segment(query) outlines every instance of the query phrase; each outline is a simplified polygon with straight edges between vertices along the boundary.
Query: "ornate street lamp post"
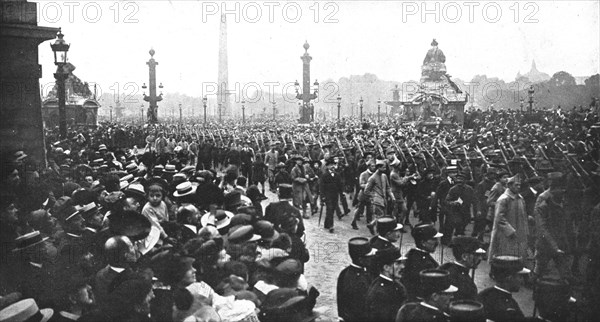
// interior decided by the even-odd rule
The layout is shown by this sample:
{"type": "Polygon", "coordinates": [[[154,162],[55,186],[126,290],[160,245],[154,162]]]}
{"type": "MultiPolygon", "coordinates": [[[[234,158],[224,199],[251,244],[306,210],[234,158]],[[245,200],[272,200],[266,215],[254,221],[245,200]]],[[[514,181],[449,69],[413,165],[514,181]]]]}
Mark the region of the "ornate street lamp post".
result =
{"type": "Polygon", "coordinates": [[[338,93],[337,100],[337,118],[339,123],[340,119],[340,115],[341,103],[341,99],[342,99],[340,95],[338,93]]]}
{"type": "Polygon", "coordinates": [[[359,101],[360,105],[360,121],[362,124],[363,118],[363,100],[362,95],[359,101]]]}
{"type": "MultiPolygon", "coordinates": [[[[156,94],[156,66],[159,63],[155,61],[153,57],[155,53],[154,49],[150,49],[149,53],[151,57],[147,64],[149,67],[149,96],[146,96],[145,91],[143,95],[145,101],[149,102],[148,115],[148,123],[153,124],[158,123],[157,112],[158,107],[157,102],[162,101],[162,91],[158,97],[156,94]]],[[[159,88],[162,90],[163,87],[162,83],[160,83],[159,88]]],[[[142,87],[144,89],[148,88],[144,83],[142,87]]]]}
{"type": "Polygon", "coordinates": [[[204,117],[204,125],[206,128],[207,122],[207,98],[205,95],[202,100],[203,101],[204,117]]]}
{"type": "Polygon", "coordinates": [[[378,114],[377,112],[378,124],[380,121],[380,109],[381,99],[378,99],[377,104],[378,102],[378,114]]]}
{"type": "Polygon", "coordinates": [[[70,47],[63,38],[64,36],[59,27],[59,29],[55,43],[50,45],[54,54],[54,60],[57,70],[54,76],[57,82],[58,95],[59,125],[60,139],[67,139],[66,101],[65,88],[65,82],[68,77],[68,73],[64,69],[67,62],[67,53],[70,47]]]}
{"type": "Polygon", "coordinates": [[[141,115],[141,122],[143,125],[144,121],[144,106],[145,105],[141,104],[141,109],[140,107],[141,115]]]}
{"type": "Polygon", "coordinates": [[[529,96],[529,100],[528,102],[529,104],[528,109],[528,113],[531,114],[533,109],[534,98],[533,97],[535,91],[533,85],[530,85],[528,92],[529,96]]]}
{"type": "Polygon", "coordinates": [[[274,101],[272,102],[273,106],[273,120],[276,120],[276,102],[274,101]]]}
{"type": "Polygon", "coordinates": [[[245,123],[245,105],[244,107],[245,102],[246,101],[242,100],[242,119],[243,117],[242,121],[244,125],[245,123]]]}
{"type": "Polygon", "coordinates": [[[112,111],[113,113],[113,107],[111,106],[109,107],[110,111],[110,120],[111,124],[113,120],[112,113],[113,115],[112,111]]]}
{"type": "Polygon", "coordinates": [[[183,104],[179,103],[179,115],[180,113],[179,117],[180,115],[179,122],[181,126],[182,124],[182,105],[183,104]]]}
{"type": "Polygon", "coordinates": [[[524,100],[522,97],[520,100],[520,112],[523,113],[524,104],[524,100]]]}

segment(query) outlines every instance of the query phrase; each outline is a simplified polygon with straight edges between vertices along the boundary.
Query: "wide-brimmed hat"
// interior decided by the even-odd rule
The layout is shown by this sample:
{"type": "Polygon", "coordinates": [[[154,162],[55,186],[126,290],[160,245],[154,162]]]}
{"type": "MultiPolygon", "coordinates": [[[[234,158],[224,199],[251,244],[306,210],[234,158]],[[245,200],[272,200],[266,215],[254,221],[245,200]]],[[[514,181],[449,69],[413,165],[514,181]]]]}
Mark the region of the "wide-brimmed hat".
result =
{"type": "Polygon", "coordinates": [[[228,239],[228,243],[239,244],[249,242],[257,241],[261,239],[261,235],[254,234],[254,228],[250,225],[243,225],[232,231],[229,232],[228,239]]]}
{"type": "Polygon", "coordinates": [[[16,152],[15,152],[13,156],[15,161],[21,161],[28,157],[28,155],[23,152],[25,151],[20,150],[16,152]]]}
{"type": "MultiPolygon", "coordinates": [[[[230,225],[231,218],[235,215],[231,212],[220,209],[217,209],[216,212],[214,220],[214,226],[219,230],[224,228],[230,225]]],[[[205,227],[209,225],[209,221],[211,216],[210,212],[202,216],[200,221],[202,226],[205,227]]]]}
{"type": "Polygon", "coordinates": [[[196,192],[197,186],[192,185],[192,183],[188,181],[184,181],[186,182],[181,183],[176,186],[176,190],[173,194],[174,197],[181,197],[193,194],[196,192]]]}
{"type": "Polygon", "coordinates": [[[18,237],[15,240],[16,247],[12,250],[15,251],[19,251],[32,247],[41,243],[42,243],[50,237],[43,237],[40,233],[39,231],[34,231],[29,233],[28,233],[18,237]]]}
{"type": "Polygon", "coordinates": [[[25,299],[18,302],[14,303],[0,311],[0,322],[46,322],[52,317],[54,312],[53,309],[48,308],[44,309],[39,309],[37,304],[34,299],[30,298],[29,299],[25,299]]]}
{"type": "Polygon", "coordinates": [[[142,184],[138,183],[131,183],[124,191],[125,195],[128,197],[132,197],[137,198],[142,200],[145,199],[145,192],[144,187],[142,184]]]}

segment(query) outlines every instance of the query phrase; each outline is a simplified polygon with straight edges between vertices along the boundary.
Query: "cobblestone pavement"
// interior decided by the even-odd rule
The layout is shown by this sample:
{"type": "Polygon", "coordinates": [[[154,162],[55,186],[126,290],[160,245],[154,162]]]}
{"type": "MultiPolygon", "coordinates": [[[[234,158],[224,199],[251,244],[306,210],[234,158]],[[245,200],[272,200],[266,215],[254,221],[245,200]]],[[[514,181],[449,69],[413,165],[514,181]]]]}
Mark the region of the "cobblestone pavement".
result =
{"type": "MultiPolygon", "coordinates": [[[[305,266],[305,274],[307,281],[319,290],[321,296],[317,299],[316,310],[322,314],[317,321],[338,321],[336,298],[336,290],[337,278],[341,270],[349,264],[350,260],[348,253],[347,243],[350,238],[360,236],[370,238],[371,235],[366,227],[364,217],[358,222],[359,230],[353,230],[350,225],[355,210],[351,208],[352,212],[340,220],[336,216],[334,223],[335,232],[331,233],[323,228],[325,213],[324,211],[320,227],[318,224],[319,215],[318,213],[305,221],[306,233],[306,244],[310,254],[310,259],[305,266]]],[[[520,292],[513,294],[526,316],[531,316],[533,311],[532,290],[522,286],[520,292]]],[[[475,280],[479,291],[494,284],[489,275],[489,264],[483,260],[476,271],[475,280]]],[[[454,260],[451,251],[444,246],[442,262],[442,250],[441,245],[433,256],[440,263],[454,260]]],[[[403,233],[401,249],[403,254],[414,246],[414,241],[410,234],[410,228],[407,228],[407,233],[403,233]]],[[[277,196],[267,190],[266,195],[269,199],[263,202],[263,209],[270,201],[277,201],[277,196]]],[[[413,225],[417,223],[417,219],[411,216],[410,220],[413,225]]],[[[351,200],[348,200],[348,206],[352,204],[351,200]]]]}

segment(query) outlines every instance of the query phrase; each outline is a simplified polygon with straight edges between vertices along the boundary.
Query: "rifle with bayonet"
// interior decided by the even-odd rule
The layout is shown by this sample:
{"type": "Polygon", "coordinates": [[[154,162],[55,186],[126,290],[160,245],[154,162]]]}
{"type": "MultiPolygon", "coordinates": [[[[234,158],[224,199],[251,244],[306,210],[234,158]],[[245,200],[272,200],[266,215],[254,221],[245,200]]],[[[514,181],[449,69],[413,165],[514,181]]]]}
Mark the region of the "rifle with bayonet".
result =
{"type": "Polygon", "coordinates": [[[470,176],[470,180],[473,181],[474,179],[473,173],[470,161],[468,155],[466,147],[463,144],[462,148],[465,156],[465,159],[470,176]]]}
{"type": "Polygon", "coordinates": [[[419,176],[420,176],[419,169],[418,170],[418,165],[415,160],[410,151],[410,149],[408,145],[405,140],[404,144],[407,149],[407,156],[410,156],[410,160],[414,166],[415,168],[415,173],[419,176]]]}
{"type": "MultiPolygon", "coordinates": [[[[539,175],[536,169],[531,164],[527,157],[524,155],[522,155],[521,158],[524,159],[529,168],[531,169],[534,175],[535,176],[539,176],[539,175]]],[[[512,144],[509,141],[509,146],[513,152],[514,154],[514,158],[517,158],[518,156],[518,155],[512,144]]]]}
{"type": "MultiPolygon", "coordinates": [[[[501,144],[499,144],[501,154],[509,172],[510,176],[513,176],[513,173],[508,162],[506,155],[503,149],[503,145],[501,144]]],[[[499,143],[502,143],[500,140],[499,143]]]]}

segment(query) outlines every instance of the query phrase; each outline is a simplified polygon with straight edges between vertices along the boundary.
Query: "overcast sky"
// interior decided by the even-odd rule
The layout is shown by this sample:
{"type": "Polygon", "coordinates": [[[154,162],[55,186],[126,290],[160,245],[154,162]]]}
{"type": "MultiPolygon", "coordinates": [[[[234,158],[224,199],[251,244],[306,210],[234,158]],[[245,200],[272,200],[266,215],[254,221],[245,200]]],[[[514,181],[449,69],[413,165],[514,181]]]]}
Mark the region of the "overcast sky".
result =
{"type": "MultiPolygon", "coordinates": [[[[136,90],[126,83],[148,83],[148,52],[151,47],[156,50],[157,81],[163,83],[165,92],[180,92],[195,96],[202,96],[202,83],[217,82],[220,14],[228,8],[227,20],[230,84],[239,83],[292,82],[303,77],[301,59],[305,39],[310,45],[309,53],[312,57],[311,78],[322,80],[371,73],[385,80],[403,81],[419,79],[421,65],[432,39],[436,38],[447,59],[446,64],[449,75],[468,81],[477,73],[512,81],[518,72],[527,73],[534,58],[538,69],[549,74],[564,70],[576,76],[588,76],[599,72],[600,40],[599,1],[482,1],[426,1],[359,1],[241,2],[226,1],[223,9],[221,2],[177,1],[99,1],[95,2],[55,1],[38,1],[39,26],[62,27],[66,42],[72,43],[68,58],[77,68],[75,74],[84,81],[98,83],[104,92],[116,90],[132,93],[136,90]]],[[[42,84],[53,82],[54,67],[51,49],[48,41],[40,45],[40,63],[43,67],[42,84]]]]}

